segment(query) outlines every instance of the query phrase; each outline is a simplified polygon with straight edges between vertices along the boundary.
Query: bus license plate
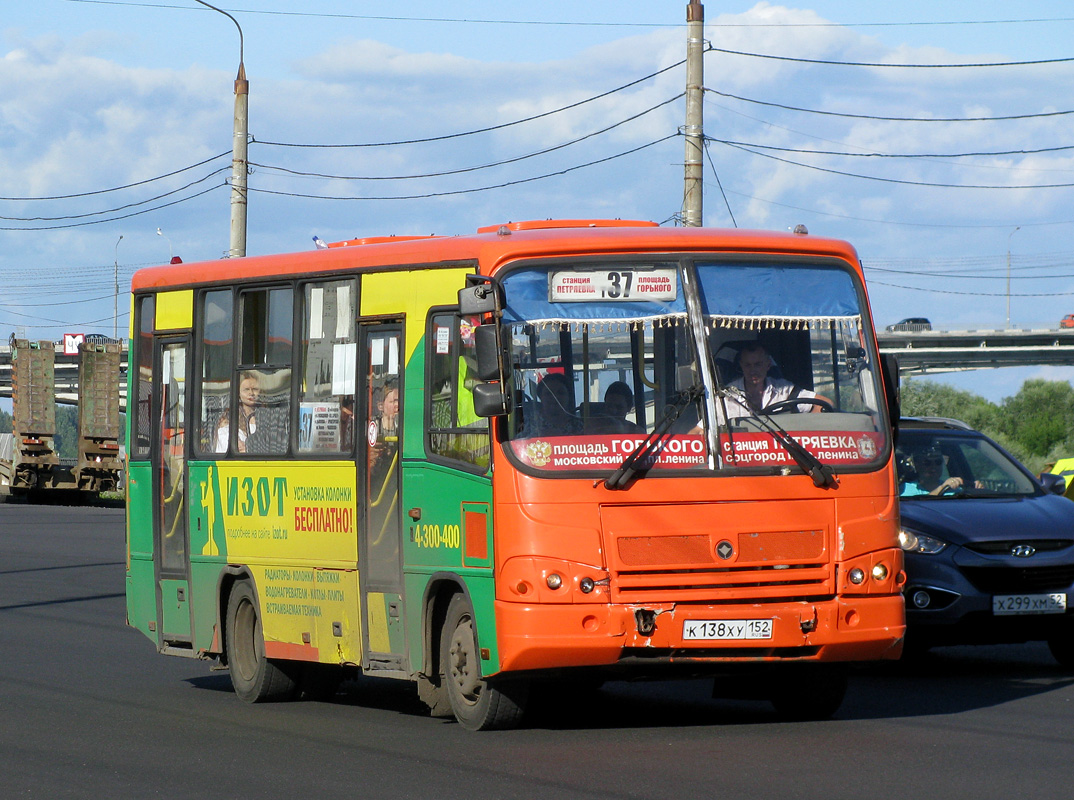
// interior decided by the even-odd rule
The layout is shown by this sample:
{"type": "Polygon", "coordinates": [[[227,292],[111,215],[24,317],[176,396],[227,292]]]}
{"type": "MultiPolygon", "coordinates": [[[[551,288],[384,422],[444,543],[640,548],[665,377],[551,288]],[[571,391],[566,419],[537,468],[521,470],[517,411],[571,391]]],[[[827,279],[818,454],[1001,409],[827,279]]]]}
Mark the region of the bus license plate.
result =
{"type": "Polygon", "coordinates": [[[999,616],[1020,615],[1055,614],[1065,613],[1067,609],[1067,598],[1065,593],[1052,593],[1048,594],[998,595],[993,597],[992,606],[993,614],[999,616]]]}
{"type": "Polygon", "coordinates": [[[742,619],[738,620],[688,620],[683,623],[683,640],[756,640],[772,638],[772,619],[742,619]]]}

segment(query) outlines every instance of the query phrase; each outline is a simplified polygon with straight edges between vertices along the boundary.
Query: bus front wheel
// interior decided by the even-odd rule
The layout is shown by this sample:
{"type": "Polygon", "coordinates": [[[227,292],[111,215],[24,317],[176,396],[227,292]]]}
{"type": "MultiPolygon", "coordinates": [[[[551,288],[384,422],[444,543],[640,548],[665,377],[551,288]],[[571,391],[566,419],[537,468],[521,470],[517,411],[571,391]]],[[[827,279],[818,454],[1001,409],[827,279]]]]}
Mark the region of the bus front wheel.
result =
{"type": "Polygon", "coordinates": [[[472,609],[463,595],[457,594],[450,600],[441,639],[441,666],[443,673],[442,684],[446,689],[451,708],[459,724],[470,730],[508,729],[517,726],[524,712],[529,688],[528,683],[521,681],[490,682],[481,678],[481,667],[474,626],[472,609]]]}
{"type": "Polygon", "coordinates": [[[266,658],[259,610],[253,589],[248,581],[240,581],[234,585],[229,598],[227,616],[227,651],[229,672],[235,693],[244,701],[252,703],[277,701],[291,699],[296,693],[296,683],[286,666],[266,658]]]}

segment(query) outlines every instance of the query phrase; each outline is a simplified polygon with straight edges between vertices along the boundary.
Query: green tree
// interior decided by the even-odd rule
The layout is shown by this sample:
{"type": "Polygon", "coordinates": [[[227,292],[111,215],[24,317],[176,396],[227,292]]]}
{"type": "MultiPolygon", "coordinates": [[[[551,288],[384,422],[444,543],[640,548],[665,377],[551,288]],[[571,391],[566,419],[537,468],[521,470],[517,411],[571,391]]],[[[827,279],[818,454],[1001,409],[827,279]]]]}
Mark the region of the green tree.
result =
{"type": "Polygon", "coordinates": [[[78,417],[77,407],[57,404],[55,416],[56,427],[54,444],[58,455],[62,459],[78,459],[78,435],[77,431],[78,417]]]}
{"type": "Polygon", "coordinates": [[[993,439],[1026,465],[1033,473],[1039,473],[1057,459],[1074,456],[1074,388],[1067,382],[1036,379],[1025,382],[1017,394],[996,405],[975,394],[956,389],[948,385],[920,379],[908,379],[903,382],[901,393],[902,413],[907,416],[939,416],[961,420],[993,439]]]}
{"type": "Polygon", "coordinates": [[[0,409],[0,433],[9,433],[13,432],[13,418],[11,414],[0,409]]]}
{"type": "Polygon", "coordinates": [[[1074,420],[1074,388],[1068,382],[1034,379],[1025,382],[1017,394],[1012,397],[1005,398],[1002,405],[1003,411],[998,420],[998,426],[1001,431],[1024,447],[1027,452],[1035,456],[1043,457],[1049,454],[1055,446],[1071,437],[1071,427],[1074,420]]]}
{"type": "Polygon", "coordinates": [[[997,420],[1001,415],[1000,408],[979,395],[936,382],[911,378],[903,381],[901,391],[901,413],[906,416],[933,416],[954,418],[965,422],[972,427],[989,435],[988,430],[997,430],[997,420]]]}

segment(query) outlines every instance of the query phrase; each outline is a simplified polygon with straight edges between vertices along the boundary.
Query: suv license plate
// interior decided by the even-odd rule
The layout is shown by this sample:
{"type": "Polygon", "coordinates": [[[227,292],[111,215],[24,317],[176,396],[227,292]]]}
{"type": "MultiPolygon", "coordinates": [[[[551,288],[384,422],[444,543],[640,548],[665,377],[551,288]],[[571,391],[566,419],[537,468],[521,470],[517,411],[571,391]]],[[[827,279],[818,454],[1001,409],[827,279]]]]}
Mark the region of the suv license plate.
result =
{"type": "Polygon", "coordinates": [[[992,602],[993,614],[997,616],[1051,614],[1064,614],[1067,609],[1067,597],[1065,593],[1051,593],[1049,594],[1000,595],[994,596],[992,602]]]}
{"type": "Polygon", "coordinates": [[[759,640],[772,638],[772,619],[741,619],[739,620],[686,620],[683,625],[683,640],[759,640]]]}

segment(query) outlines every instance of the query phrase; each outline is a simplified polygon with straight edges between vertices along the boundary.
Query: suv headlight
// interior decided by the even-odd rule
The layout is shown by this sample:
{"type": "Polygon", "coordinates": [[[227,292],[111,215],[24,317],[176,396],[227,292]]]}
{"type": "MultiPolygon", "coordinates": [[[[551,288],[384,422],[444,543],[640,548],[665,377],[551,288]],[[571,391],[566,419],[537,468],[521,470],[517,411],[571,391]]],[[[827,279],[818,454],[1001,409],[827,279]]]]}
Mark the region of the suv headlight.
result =
{"type": "Polygon", "coordinates": [[[917,533],[901,527],[898,536],[899,544],[903,551],[930,555],[939,553],[946,547],[947,543],[935,537],[917,533]]]}

